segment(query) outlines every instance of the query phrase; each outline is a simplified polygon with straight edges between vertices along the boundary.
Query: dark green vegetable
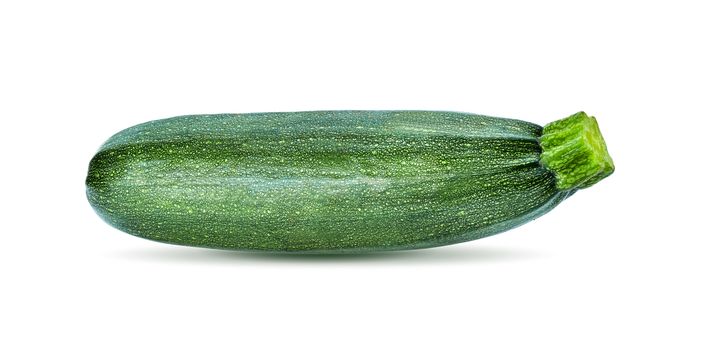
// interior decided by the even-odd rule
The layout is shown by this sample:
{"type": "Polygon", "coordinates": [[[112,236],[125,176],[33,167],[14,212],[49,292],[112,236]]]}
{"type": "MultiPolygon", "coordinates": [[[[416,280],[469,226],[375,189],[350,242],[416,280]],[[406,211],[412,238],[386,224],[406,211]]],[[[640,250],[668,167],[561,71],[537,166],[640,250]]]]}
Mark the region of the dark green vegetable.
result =
{"type": "Polygon", "coordinates": [[[545,213],[579,189],[590,186],[613,172],[614,168],[595,120],[582,112],[543,127],[523,121],[452,112],[410,111],[318,111],[310,112],[203,115],[164,119],[133,126],[111,137],[91,160],[86,181],[88,200],[102,218],[116,228],[140,237],[173,244],[228,249],[331,253],[426,248],[483,238],[518,226],[545,213]]]}

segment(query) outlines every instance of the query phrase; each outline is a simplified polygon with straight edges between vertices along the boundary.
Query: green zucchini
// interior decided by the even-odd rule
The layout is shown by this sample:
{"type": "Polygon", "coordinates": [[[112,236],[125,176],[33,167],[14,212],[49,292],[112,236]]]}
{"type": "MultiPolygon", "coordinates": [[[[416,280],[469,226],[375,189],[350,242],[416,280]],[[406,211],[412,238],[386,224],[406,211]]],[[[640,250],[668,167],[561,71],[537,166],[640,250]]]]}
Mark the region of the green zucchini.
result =
{"type": "Polygon", "coordinates": [[[309,112],[199,115],[168,118],[130,127],[109,138],[90,162],[86,185],[88,200],[97,213],[109,224],[132,235],[166,243],[223,249],[329,253],[347,253],[424,248],[475,240],[513,228],[544,214],[579,189],[593,185],[615,170],[595,119],[581,112],[542,127],[525,121],[454,112],[414,111],[313,111],[309,112]]]}

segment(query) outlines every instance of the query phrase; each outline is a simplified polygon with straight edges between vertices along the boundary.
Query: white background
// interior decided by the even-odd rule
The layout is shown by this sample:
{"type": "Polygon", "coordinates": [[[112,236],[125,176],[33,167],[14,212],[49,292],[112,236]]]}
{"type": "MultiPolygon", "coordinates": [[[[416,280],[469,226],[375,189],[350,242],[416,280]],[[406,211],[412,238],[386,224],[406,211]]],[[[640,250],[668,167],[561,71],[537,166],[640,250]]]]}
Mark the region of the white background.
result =
{"type": "Polygon", "coordinates": [[[711,194],[710,182],[713,12],[698,1],[499,1],[488,4],[447,1],[266,1],[244,2],[68,1],[3,1],[0,6],[0,98],[2,170],[0,349],[170,349],[199,348],[420,349],[712,349],[713,316],[711,194]],[[543,124],[581,110],[597,116],[617,168],[613,176],[571,198],[544,217],[512,231],[483,240],[429,250],[359,256],[315,257],[238,253],[164,245],[126,235],[102,222],[85,200],[84,183],[88,162],[103,141],[119,130],[144,121],[182,114],[313,110],[317,109],[421,109],[462,111],[522,119],[543,124]]]}

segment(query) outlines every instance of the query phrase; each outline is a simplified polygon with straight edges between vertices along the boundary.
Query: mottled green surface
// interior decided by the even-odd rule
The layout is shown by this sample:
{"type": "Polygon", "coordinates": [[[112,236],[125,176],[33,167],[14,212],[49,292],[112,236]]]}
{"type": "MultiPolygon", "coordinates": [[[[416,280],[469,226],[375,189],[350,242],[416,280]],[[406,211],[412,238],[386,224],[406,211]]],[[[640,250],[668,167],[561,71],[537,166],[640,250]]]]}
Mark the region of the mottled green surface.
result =
{"type": "Polygon", "coordinates": [[[189,116],[164,119],[131,127],[111,137],[91,161],[86,182],[89,201],[100,216],[114,227],[134,235],[157,241],[184,245],[231,249],[313,252],[353,252],[421,248],[450,244],[481,238],[518,226],[547,212],[573,192],[558,190],[555,175],[540,164],[541,149],[538,140],[543,128],[527,122],[461,113],[413,111],[322,111],[318,112],[236,114],[189,116]]]}
{"type": "Polygon", "coordinates": [[[579,112],[568,117],[545,125],[540,141],[543,151],[541,158],[541,163],[556,175],[558,189],[569,190],[575,188],[580,189],[588,187],[598,182],[612,174],[614,170],[614,165],[598,126],[596,119],[587,115],[583,112],[579,112]]]}

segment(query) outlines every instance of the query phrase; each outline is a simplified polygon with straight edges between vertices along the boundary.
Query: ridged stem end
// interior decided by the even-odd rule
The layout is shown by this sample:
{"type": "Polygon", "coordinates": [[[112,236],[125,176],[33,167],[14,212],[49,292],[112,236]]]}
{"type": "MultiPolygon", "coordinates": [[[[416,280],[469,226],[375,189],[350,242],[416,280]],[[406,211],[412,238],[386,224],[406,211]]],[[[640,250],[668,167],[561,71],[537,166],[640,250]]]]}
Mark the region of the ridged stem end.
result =
{"type": "Polygon", "coordinates": [[[566,118],[545,125],[540,141],[543,152],[540,161],[544,166],[555,174],[557,187],[561,190],[581,189],[591,186],[613,173],[615,168],[595,118],[588,116],[583,112],[578,112],[566,118]]]}

